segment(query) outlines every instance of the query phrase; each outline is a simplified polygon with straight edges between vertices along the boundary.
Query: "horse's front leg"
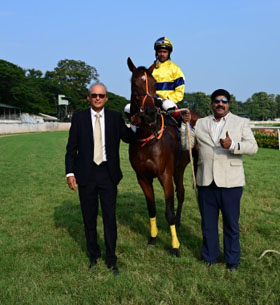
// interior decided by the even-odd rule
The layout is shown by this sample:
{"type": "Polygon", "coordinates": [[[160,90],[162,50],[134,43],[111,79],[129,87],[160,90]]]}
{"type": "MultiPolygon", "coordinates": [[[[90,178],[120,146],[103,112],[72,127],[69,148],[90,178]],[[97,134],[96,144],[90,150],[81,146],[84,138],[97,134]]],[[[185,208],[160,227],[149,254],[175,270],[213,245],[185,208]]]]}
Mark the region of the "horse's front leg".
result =
{"type": "Polygon", "coordinates": [[[184,173],[186,166],[189,162],[189,155],[187,150],[186,152],[182,152],[181,158],[180,158],[179,162],[176,167],[174,177],[174,182],[176,186],[177,201],[178,203],[176,213],[176,228],[178,229],[180,226],[181,222],[181,218],[182,208],[185,196],[185,192],[183,180],[184,176],[184,173]]]}
{"type": "Polygon", "coordinates": [[[177,237],[175,222],[176,218],[175,216],[174,205],[174,190],[172,178],[172,174],[168,173],[166,173],[161,177],[159,177],[160,182],[163,187],[164,191],[166,206],[166,211],[165,213],[167,221],[170,227],[171,236],[172,240],[172,254],[178,257],[180,256],[179,253],[179,249],[180,245],[179,241],[177,237]]]}
{"type": "Polygon", "coordinates": [[[146,200],[149,215],[150,219],[150,236],[151,236],[149,240],[148,245],[155,245],[156,243],[156,239],[158,232],[156,221],[156,212],[155,199],[153,185],[153,179],[151,178],[144,178],[137,176],[138,182],[142,189],[144,193],[146,200]]]}

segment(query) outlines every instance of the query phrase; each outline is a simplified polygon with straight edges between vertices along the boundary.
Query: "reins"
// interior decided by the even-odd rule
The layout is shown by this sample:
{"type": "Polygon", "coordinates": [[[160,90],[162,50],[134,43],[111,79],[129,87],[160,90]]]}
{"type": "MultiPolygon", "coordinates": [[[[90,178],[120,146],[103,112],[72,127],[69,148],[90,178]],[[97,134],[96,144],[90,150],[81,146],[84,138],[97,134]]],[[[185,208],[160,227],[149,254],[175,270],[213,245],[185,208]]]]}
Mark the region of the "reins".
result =
{"type": "Polygon", "coordinates": [[[138,142],[144,142],[141,145],[141,147],[145,146],[148,142],[155,138],[159,139],[157,140],[161,139],[162,136],[165,128],[164,119],[163,115],[161,113],[161,128],[157,133],[157,131],[152,133],[149,137],[142,139],[138,139],[138,142]]]}
{"type": "MultiPolygon", "coordinates": [[[[191,123],[187,122],[187,139],[189,150],[189,154],[191,166],[193,182],[193,189],[194,187],[197,202],[198,204],[198,197],[196,181],[195,173],[194,169],[194,165],[192,153],[192,150],[190,149],[191,145],[191,129],[190,124],[191,123]]],[[[187,108],[180,108],[182,109],[178,109],[170,111],[170,113],[175,112],[191,111],[187,108]]]]}

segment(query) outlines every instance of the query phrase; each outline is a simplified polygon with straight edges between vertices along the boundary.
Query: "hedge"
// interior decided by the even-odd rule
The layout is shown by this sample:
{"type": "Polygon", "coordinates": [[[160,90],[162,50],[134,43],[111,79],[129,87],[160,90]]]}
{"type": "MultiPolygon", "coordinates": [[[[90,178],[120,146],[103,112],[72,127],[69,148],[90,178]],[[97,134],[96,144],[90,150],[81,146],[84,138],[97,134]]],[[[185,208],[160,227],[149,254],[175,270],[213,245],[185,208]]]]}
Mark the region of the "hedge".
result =
{"type": "Polygon", "coordinates": [[[257,129],[253,130],[254,135],[259,147],[266,148],[270,148],[279,149],[279,147],[278,134],[276,129],[267,131],[262,129],[257,129]]]}

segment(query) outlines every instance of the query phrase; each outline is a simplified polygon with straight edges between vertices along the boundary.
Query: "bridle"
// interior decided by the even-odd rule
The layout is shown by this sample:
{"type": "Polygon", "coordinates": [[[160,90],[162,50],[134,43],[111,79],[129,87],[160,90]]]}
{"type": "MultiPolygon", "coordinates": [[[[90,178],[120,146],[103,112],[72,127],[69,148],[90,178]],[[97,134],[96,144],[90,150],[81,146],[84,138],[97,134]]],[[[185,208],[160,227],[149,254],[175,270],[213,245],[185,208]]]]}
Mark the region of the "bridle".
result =
{"type": "Polygon", "coordinates": [[[145,107],[145,103],[146,103],[148,97],[150,97],[152,101],[153,106],[155,106],[155,96],[151,95],[149,91],[148,82],[148,77],[147,72],[144,71],[145,79],[145,89],[146,89],[144,93],[142,94],[133,94],[134,97],[140,96],[144,96],[144,97],[140,106],[137,99],[135,100],[140,110],[140,112],[144,112],[145,107]]]}
{"type": "Polygon", "coordinates": [[[150,97],[152,101],[154,106],[155,106],[155,101],[153,96],[149,93],[148,82],[148,76],[146,72],[144,72],[145,78],[145,84],[146,90],[143,101],[141,107],[142,105],[141,109],[144,110],[145,104],[146,101],[148,97],[150,97]]]}
{"type": "MultiPolygon", "coordinates": [[[[144,71],[145,79],[145,90],[144,94],[134,94],[132,95],[136,97],[139,96],[144,96],[144,97],[140,106],[137,99],[135,99],[135,101],[138,105],[139,111],[141,116],[142,113],[142,117],[143,116],[146,100],[147,102],[148,97],[151,98],[153,106],[155,107],[155,99],[156,97],[151,95],[149,91],[148,81],[148,77],[147,72],[144,71]]],[[[145,146],[148,142],[155,138],[159,140],[162,136],[165,128],[164,119],[163,115],[161,114],[160,113],[161,119],[161,126],[160,130],[157,130],[151,133],[151,135],[146,138],[140,139],[137,140],[140,142],[142,142],[141,147],[145,146]]],[[[154,124],[156,124],[157,120],[155,118],[155,122],[154,122],[151,124],[149,124],[150,126],[154,124]]]]}

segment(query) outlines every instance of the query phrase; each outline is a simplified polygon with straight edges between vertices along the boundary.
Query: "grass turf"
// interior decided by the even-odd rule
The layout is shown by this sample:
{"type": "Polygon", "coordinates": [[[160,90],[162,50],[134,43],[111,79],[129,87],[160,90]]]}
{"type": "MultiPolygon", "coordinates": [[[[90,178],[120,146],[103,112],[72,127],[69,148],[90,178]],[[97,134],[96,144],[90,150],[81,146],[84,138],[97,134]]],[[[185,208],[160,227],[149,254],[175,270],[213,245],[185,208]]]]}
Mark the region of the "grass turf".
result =
{"type": "MultiPolygon", "coordinates": [[[[241,208],[240,229],[242,254],[240,267],[237,272],[232,273],[226,270],[222,255],[218,265],[207,268],[200,259],[201,238],[200,217],[191,183],[190,167],[185,174],[186,197],[183,209],[181,229],[177,232],[181,245],[181,258],[175,258],[168,255],[171,242],[169,229],[164,214],[165,206],[162,191],[158,182],[154,182],[157,202],[157,216],[159,231],[158,243],[154,248],[147,247],[149,231],[149,219],[144,197],[128,160],[128,148],[126,144],[121,145],[121,165],[124,177],[120,184],[117,205],[118,231],[117,254],[121,275],[115,278],[106,268],[103,255],[94,273],[89,271],[82,220],[77,192],[70,191],[67,186],[64,174],[64,156],[68,132],[38,133],[0,137],[0,215],[0,304],[92,304],[162,304],[234,305],[238,304],[251,305],[255,304],[280,305],[279,261],[280,257],[270,252],[260,260],[256,260],[265,249],[280,250],[280,152],[276,150],[260,149],[256,156],[245,157],[245,168],[247,184],[243,193],[241,208]]],[[[98,222],[99,242],[104,255],[102,219],[99,215],[98,222]]],[[[220,231],[222,240],[222,225],[220,231]]]]}

